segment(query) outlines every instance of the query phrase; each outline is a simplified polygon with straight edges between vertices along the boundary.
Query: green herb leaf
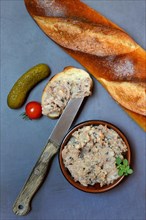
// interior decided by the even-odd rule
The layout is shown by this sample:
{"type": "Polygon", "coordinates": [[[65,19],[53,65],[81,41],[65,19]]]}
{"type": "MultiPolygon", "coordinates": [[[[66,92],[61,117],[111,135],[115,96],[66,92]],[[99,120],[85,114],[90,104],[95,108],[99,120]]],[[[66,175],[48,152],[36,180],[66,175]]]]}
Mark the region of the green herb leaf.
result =
{"type": "Polygon", "coordinates": [[[125,171],[125,167],[126,166],[122,165],[120,167],[121,170],[125,171]]]}
{"type": "Polygon", "coordinates": [[[119,165],[120,165],[122,161],[120,157],[117,157],[116,160],[116,164],[119,165]]]}
{"type": "Polygon", "coordinates": [[[130,168],[127,172],[128,174],[132,174],[133,172],[132,168],[131,170],[130,168]]]}
{"type": "Polygon", "coordinates": [[[118,173],[119,176],[122,176],[123,174],[123,170],[119,170],[118,173]]]}
{"type": "Polygon", "coordinates": [[[128,161],[129,160],[125,159],[124,158],[123,163],[126,167],[128,165],[128,161]]]}
{"type": "Polygon", "coordinates": [[[127,167],[126,165],[126,169],[125,167],[126,171],[130,169],[130,168],[129,164],[127,167]]]}

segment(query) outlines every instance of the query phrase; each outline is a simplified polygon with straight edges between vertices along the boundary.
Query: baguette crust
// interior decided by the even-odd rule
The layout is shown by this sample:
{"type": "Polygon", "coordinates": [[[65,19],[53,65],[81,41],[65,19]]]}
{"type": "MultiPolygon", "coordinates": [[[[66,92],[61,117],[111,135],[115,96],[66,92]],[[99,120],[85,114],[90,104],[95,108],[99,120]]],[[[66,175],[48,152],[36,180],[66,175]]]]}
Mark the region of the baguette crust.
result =
{"type": "MultiPolygon", "coordinates": [[[[146,66],[146,54],[145,50],[140,47],[135,46],[135,50],[122,55],[120,53],[119,55],[115,54],[104,57],[99,56],[88,53],[82,52],[75,49],[77,48],[69,49],[71,43],[67,48],[61,47],[70,55],[83,65],[108,91],[111,95],[134,120],[146,131],[146,119],[145,114],[146,104],[145,100],[146,66]]],[[[120,30],[125,33],[121,28],[105,17],[78,0],[47,0],[43,1],[39,0],[25,0],[26,6],[30,14],[35,20],[37,22],[35,18],[40,17],[46,21],[46,18],[60,19],[69,19],[69,21],[76,20],[89,24],[92,26],[96,25],[99,26],[101,25],[107,28],[115,29],[120,30]]],[[[47,31],[45,27],[42,27],[42,29],[47,35],[47,31]]],[[[55,37],[50,36],[55,42],[56,34],[54,30],[55,37]]],[[[127,39],[125,36],[125,40],[127,39]]]]}
{"type": "Polygon", "coordinates": [[[87,96],[91,95],[91,91],[93,86],[93,82],[89,75],[86,71],[70,66],[68,66],[61,72],[55,75],[47,84],[43,92],[42,97],[42,113],[47,116],[51,118],[55,118],[59,117],[62,113],[68,102],[71,98],[78,98],[87,96]]]}
{"type": "Polygon", "coordinates": [[[120,104],[126,108],[134,112],[142,115],[146,115],[146,108],[145,103],[146,105],[146,99],[145,92],[146,88],[144,83],[138,83],[140,84],[134,83],[133,82],[132,86],[130,82],[124,82],[108,81],[108,82],[104,79],[102,78],[101,80],[103,85],[105,85],[105,86],[109,92],[109,94],[112,90],[112,97],[120,104]],[[133,91],[137,91],[136,93],[133,91]],[[120,103],[119,102],[118,100],[120,100],[120,103]]]}
{"type": "Polygon", "coordinates": [[[42,17],[34,16],[35,20],[44,31],[47,35],[60,45],[66,48],[94,55],[101,56],[117,55],[122,54],[129,53],[133,51],[138,48],[138,45],[124,32],[115,28],[108,27],[101,25],[73,19],[69,18],[68,19],[62,18],[54,18],[42,17]]]}

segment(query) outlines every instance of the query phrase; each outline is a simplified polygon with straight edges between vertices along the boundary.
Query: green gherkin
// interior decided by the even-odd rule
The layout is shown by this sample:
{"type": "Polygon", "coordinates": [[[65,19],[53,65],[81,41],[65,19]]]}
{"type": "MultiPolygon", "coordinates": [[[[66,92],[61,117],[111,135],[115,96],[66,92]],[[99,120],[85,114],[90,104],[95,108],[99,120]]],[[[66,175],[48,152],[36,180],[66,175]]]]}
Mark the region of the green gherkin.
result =
{"type": "Polygon", "coordinates": [[[8,95],[7,99],[7,103],[10,108],[15,109],[20,108],[24,103],[27,97],[27,96],[31,89],[41,81],[47,77],[49,76],[50,72],[50,68],[45,64],[38,64],[30,69],[19,78],[14,85],[8,95]]]}

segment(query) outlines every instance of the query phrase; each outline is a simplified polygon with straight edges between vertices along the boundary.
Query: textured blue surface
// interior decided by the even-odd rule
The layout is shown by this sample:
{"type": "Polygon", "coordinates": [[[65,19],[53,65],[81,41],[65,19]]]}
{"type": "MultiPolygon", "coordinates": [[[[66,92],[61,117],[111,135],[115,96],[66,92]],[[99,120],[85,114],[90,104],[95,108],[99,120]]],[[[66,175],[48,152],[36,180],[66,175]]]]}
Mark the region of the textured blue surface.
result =
{"type": "MultiPolygon", "coordinates": [[[[32,203],[32,210],[29,215],[23,217],[15,216],[12,211],[12,205],[35,163],[38,158],[47,139],[57,121],[44,117],[37,121],[23,121],[19,115],[24,111],[24,107],[18,110],[12,110],[7,107],[6,99],[9,91],[16,80],[29,68],[38,63],[47,63],[51,69],[51,77],[56,73],[61,71],[66,66],[71,65],[82,68],[80,64],[75,61],[44,35],[26,11],[23,0],[5,0],[1,2],[1,154],[1,220],[21,219],[38,220],[142,220],[146,219],[145,212],[145,155],[145,133],[126,114],[113,100],[100,84],[94,78],[94,94],[85,102],[84,106],[74,124],[87,120],[94,119],[106,120],[118,126],[126,135],[131,145],[134,174],[125,179],[121,184],[110,191],[100,194],[88,194],[80,191],[72,187],[65,179],[60,170],[57,155],[55,158],[48,176],[44,184],[35,197],[32,203]]],[[[125,0],[97,1],[93,0],[89,1],[83,1],[88,4],[121,26],[143,47],[145,47],[145,0],[125,0]]],[[[36,87],[30,94],[27,101],[36,100],[40,101],[42,92],[47,80],[45,80],[36,87]]]]}

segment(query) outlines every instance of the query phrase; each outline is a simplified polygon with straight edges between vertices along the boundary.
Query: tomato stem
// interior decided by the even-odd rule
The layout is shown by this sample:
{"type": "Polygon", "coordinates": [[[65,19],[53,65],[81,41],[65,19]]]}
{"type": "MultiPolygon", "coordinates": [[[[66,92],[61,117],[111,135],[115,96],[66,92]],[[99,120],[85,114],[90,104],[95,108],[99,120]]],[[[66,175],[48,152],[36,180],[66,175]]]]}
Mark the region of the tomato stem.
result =
{"type": "Polygon", "coordinates": [[[26,114],[25,112],[24,112],[19,115],[23,118],[21,119],[27,120],[31,120],[26,114]]]}

